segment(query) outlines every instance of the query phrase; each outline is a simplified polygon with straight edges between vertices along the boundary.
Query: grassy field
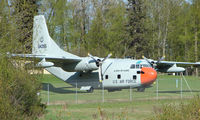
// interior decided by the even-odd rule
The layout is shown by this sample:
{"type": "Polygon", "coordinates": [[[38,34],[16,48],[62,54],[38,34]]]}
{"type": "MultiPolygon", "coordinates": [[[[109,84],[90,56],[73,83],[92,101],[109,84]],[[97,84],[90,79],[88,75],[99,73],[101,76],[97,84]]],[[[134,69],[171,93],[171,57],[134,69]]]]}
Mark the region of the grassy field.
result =
{"type": "Polygon", "coordinates": [[[165,104],[177,104],[181,102],[187,102],[187,99],[192,97],[192,96],[200,93],[200,78],[192,77],[185,77],[188,83],[192,90],[192,94],[183,78],[182,82],[182,94],[183,98],[181,100],[181,93],[180,95],[181,85],[181,77],[177,76],[159,75],[158,78],[158,98],[156,90],[157,86],[155,83],[152,88],[148,88],[143,92],[136,92],[135,88],[132,91],[132,99],[130,99],[130,89],[126,89],[121,91],[111,92],[104,91],[104,104],[102,101],[102,90],[96,90],[92,93],[88,93],[84,91],[77,90],[77,95],[76,92],[76,88],[72,87],[66,83],[58,79],[51,75],[44,75],[42,79],[43,88],[41,92],[42,103],[47,103],[48,99],[48,83],[49,85],[49,104],[47,108],[47,111],[45,115],[41,117],[41,120],[47,119],[50,120],[58,119],[77,120],[98,120],[103,118],[113,120],[113,119],[118,120],[122,120],[126,119],[131,120],[140,120],[147,119],[154,115],[154,112],[159,111],[161,106],[165,104]],[[176,82],[179,82],[177,87],[176,82]]]}

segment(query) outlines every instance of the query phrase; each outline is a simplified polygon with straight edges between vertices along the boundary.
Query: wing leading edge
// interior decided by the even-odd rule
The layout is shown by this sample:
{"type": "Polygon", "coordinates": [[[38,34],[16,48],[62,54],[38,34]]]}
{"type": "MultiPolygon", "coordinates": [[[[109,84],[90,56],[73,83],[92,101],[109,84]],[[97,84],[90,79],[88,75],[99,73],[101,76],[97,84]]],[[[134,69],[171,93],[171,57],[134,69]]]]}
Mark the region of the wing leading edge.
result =
{"type": "Polygon", "coordinates": [[[197,66],[195,67],[200,66],[200,62],[193,63],[189,62],[182,62],[168,61],[160,61],[156,66],[157,71],[162,72],[177,72],[175,71],[182,72],[186,70],[182,67],[177,67],[177,65],[182,66],[197,66]]]}
{"type": "Polygon", "coordinates": [[[62,56],[53,56],[41,55],[27,54],[8,54],[8,56],[18,58],[16,57],[23,58],[27,58],[25,59],[40,61],[45,58],[48,62],[49,61],[57,63],[61,63],[65,64],[76,63],[80,62],[82,59],[80,58],[73,58],[62,56]]]}

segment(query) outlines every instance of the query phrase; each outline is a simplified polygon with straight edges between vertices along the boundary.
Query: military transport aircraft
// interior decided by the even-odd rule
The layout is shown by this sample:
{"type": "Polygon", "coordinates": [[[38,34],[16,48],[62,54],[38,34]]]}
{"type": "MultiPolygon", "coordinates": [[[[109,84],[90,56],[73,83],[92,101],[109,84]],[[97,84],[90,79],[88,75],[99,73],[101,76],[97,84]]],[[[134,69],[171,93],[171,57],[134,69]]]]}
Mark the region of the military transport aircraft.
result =
{"type": "Polygon", "coordinates": [[[13,57],[17,56],[31,58],[35,58],[41,60],[36,65],[36,66],[45,68],[49,72],[67,83],[71,84],[72,86],[76,86],[80,88],[89,92],[93,92],[93,89],[100,89],[103,87],[109,91],[112,91],[124,89],[132,87],[133,88],[137,88],[138,91],[144,91],[144,89],[152,84],[156,80],[157,76],[157,71],[164,72],[183,72],[185,69],[181,67],[177,67],[176,64],[200,65],[200,63],[177,62],[163,61],[164,57],[157,61],[152,60],[144,57],[144,58],[140,60],[126,59],[116,59],[110,58],[111,54],[104,58],[101,58],[88,54],[88,57],[80,57],[64,51],[55,43],[49,35],[44,16],[43,15],[39,15],[34,17],[33,35],[33,43],[32,54],[11,54],[13,57]]]}

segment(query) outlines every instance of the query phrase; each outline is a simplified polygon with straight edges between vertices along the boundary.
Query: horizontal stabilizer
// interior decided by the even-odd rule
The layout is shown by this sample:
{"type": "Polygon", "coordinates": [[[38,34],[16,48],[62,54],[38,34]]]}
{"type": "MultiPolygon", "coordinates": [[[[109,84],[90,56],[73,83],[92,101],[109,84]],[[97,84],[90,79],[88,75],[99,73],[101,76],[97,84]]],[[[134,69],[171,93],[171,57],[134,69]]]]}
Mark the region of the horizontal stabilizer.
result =
{"type": "Polygon", "coordinates": [[[63,68],[57,67],[49,67],[44,69],[46,69],[46,70],[58,78],[64,81],[68,81],[66,80],[74,74],[76,73],[72,72],[67,72],[62,69],[63,68]]]}

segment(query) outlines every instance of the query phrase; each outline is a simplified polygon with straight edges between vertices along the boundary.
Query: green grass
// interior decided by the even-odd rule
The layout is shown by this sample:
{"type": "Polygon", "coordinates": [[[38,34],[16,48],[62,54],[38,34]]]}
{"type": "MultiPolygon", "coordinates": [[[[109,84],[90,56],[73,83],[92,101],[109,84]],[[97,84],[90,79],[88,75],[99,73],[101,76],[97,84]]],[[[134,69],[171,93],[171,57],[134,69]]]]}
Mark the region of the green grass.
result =
{"type": "Polygon", "coordinates": [[[155,111],[159,111],[160,107],[164,104],[177,104],[182,101],[187,103],[187,98],[191,98],[194,94],[199,94],[200,90],[200,78],[192,77],[186,77],[188,83],[193,91],[193,93],[191,94],[184,80],[182,81],[183,89],[183,98],[181,101],[180,88],[180,76],[176,76],[160,75],[158,76],[159,84],[159,95],[157,101],[156,92],[156,84],[153,84],[153,87],[146,89],[144,93],[137,92],[133,88],[132,97],[132,101],[130,101],[130,89],[121,90],[123,91],[109,92],[105,91],[105,103],[102,103],[102,90],[94,90],[94,93],[87,93],[83,91],[78,90],[77,101],[76,100],[76,88],[72,88],[71,86],[64,82],[58,79],[51,75],[45,75],[42,79],[43,87],[41,94],[42,102],[45,103],[47,102],[47,88],[48,82],[50,87],[50,105],[48,105],[46,114],[40,118],[42,120],[46,119],[51,120],[57,119],[82,120],[95,119],[99,120],[102,117],[112,120],[115,119],[119,119],[140,120],[147,119],[152,116],[153,116],[155,111]],[[178,79],[179,84],[177,89],[176,86],[176,79],[178,79]]]}

